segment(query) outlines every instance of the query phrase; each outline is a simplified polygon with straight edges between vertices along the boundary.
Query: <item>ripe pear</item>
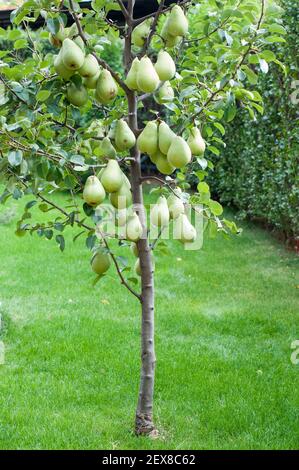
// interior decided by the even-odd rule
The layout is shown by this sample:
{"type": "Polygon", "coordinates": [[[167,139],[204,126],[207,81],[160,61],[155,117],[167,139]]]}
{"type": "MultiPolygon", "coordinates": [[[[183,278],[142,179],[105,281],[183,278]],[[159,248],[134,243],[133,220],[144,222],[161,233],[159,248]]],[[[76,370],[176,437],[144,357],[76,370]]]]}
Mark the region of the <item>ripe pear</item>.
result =
{"type": "Polygon", "coordinates": [[[175,75],[176,71],[176,67],[174,62],[172,58],[168,52],[161,50],[158,55],[157,63],[155,65],[155,69],[161,81],[168,81],[172,79],[175,75]]]}
{"type": "Polygon", "coordinates": [[[120,190],[120,189],[123,184],[123,175],[118,163],[116,160],[109,160],[108,163],[101,176],[101,181],[105,189],[108,193],[113,193],[120,190]]]}
{"type": "Polygon", "coordinates": [[[195,127],[194,126],[191,130],[190,135],[187,141],[193,155],[199,156],[204,154],[206,146],[205,142],[202,137],[201,133],[199,129],[195,127]]]}
{"type": "Polygon", "coordinates": [[[83,52],[85,55],[85,45],[83,39],[79,36],[77,36],[77,37],[73,39],[74,43],[80,47],[80,48],[83,52]]]}
{"type": "Polygon", "coordinates": [[[167,158],[169,163],[177,168],[181,168],[190,163],[192,156],[190,148],[183,138],[178,136],[172,142],[169,149],[167,154],[167,158]]]}
{"type": "Polygon", "coordinates": [[[166,155],[167,155],[169,149],[172,142],[176,136],[175,134],[170,128],[164,121],[162,121],[159,126],[158,138],[159,148],[162,153],[166,155]]]}
{"type": "Polygon", "coordinates": [[[175,219],[180,216],[179,215],[184,213],[184,204],[181,198],[180,199],[181,189],[177,188],[174,190],[175,194],[173,193],[168,197],[167,202],[169,209],[170,217],[171,219],[175,219]]]}
{"type": "Polygon", "coordinates": [[[169,163],[166,156],[159,151],[155,154],[155,162],[156,166],[160,173],[164,174],[165,175],[169,175],[173,173],[176,169],[174,166],[169,163]]]}
{"type": "Polygon", "coordinates": [[[137,74],[137,83],[138,89],[145,93],[151,93],[155,91],[158,87],[160,82],[159,77],[150,59],[145,55],[140,61],[137,74]]]}
{"type": "Polygon", "coordinates": [[[142,237],[143,233],[143,228],[139,218],[136,212],[134,212],[130,217],[127,223],[126,230],[126,239],[135,243],[142,237]]]}
{"type": "Polygon", "coordinates": [[[132,33],[132,44],[137,47],[143,47],[144,44],[150,32],[151,23],[151,19],[150,19],[143,22],[135,27],[132,33]]]}
{"type": "Polygon", "coordinates": [[[126,225],[128,216],[127,214],[127,210],[126,208],[124,209],[118,210],[116,214],[116,225],[120,227],[122,227],[126,225]]]}
{"type": "Polygon", "coordinates": [[[180,6],[177,5],[172,8],[171,12],[167,21],[167,29],[168,33],[172,36],[184,36],[187,34],[188,30],[188,21],[184,13],[184,12],[180,6]]]}
{"type": "Polygon", "coordinates": [[[139,68],[140,62],[138,58],[136,57],[133,61],[131,67],[129,71],[126,79],[125,82],[129,89],[134,90],[138,90],[137,80],[137,76],[139,68]]]}
{"type": "Polygon", "coordinates": [[[84,62],[82,66],[78,71],[81,76],[85,78],[90,78],[96,75],[99,71],[99,65],[97,60],[92,54],[88,54],[85,58],[84,62]]]}
{"type": "Polygon", "coordinates": [[[122,119],[117,122],[115,136],[115,141],[117,148],[121,151],[129,150],[130,149],[135,145],[136,141],[135,135],[134,134],[128,125],[127,122],[122,119]]]}
{"type": "Polygon", "coordinates": [[[61,54],[60,52],[54,59],[54,68],[56,72],[59,76],[65,80],[69,80],[74,73],[75,72],[71,71],[65,67],[62,61],[61,54]]]}
{"type": "Polygon", "coordinates": [[[74,105],[75,106],[80,107],[86,104],[88,100],[88,93],[86,89],[82,84],[78,87],[73,83],[72,83],[68,86],[67,91],[67,97],[70,103],[74,105]]]}
{"type": "Polygon", "coordinates": [[[163,196],[161,196],[153,207],[151,207],[150,216],[150,220],[152,225],[160,227],[164,227],[168,225],[169,223],[170,216],[166,198],[163,196]]]}
{"type": "Polygon", "coordinates": [[[139,136],[137,140],[137,145],[139,150],[144,153],[151,155],[156,153],[158,148],[158,125],[156,121],[149,121],[139,136]]]}
{"type": "Polygon", "coordinates": [[[96,176],[91,176],[87,178],[84,188],[83,195],[84,202],[85,201],[88,205],[95,207],[100,204],[104,201],[106,195],[103,186],[100,181],[96,176]]]}
{"type": "Polygon", "coordinates": [[[109,254],[103,251],[97,251],[99,252],[95,253],[91,261],[91,265],[92,269],[96,274],[101,275],[105,273],[109,268],[111,264],[111,260],[109,254]]]}
{"type": "Polygon", "coordinates": [[[134,242],[132,242],[130,247],[132,254],[136,257],[138,257],[139,256],[138,247],[136,243],[134,242]]]}
{"type": "Polygon", "coordinates": [[[85,58],[82,50],[75,42],[68,38],[63,41],[61,52],[61,57],[64,65],[67,69],[75,71],[80,69],[82,67],[85,58]]]}
{"type": "Polygon", "coordinates": [[[161,31],[161,36],[164,41],[166,47],[172,48],[179,44],[179,43],[182,38],[179,36],[173,36],[169,33],[168,26],[168,19],[167,19],[164,24],[161,31]]]}
{"type": "Polygon", "coordinates": [[[104,69],[101,73],[98,79],[96,88],[96,92],[95,96],[97,100],[103,104],[106,104],[113,100],[116,96],[118,91],[118,88],[116,83],[111,74],[108,70],[104,69]]]}
{"type": "Polygon", "coordinates": [[[169,81],[167,81],[159,88],[158,95],[158,99],[159,103],[164,104],[162,103],[171,102],[174,98],[174,91],[169,81]]]}
{"type": "Polygon", "coordinates": [[[84,86],[89,89],[96,89],[98,79],[101,73],[101,72],[100,68],[97,73],[94,76],[86,78],[83,81],[84,86]]]}
{"type": "Polygon", "coordinates": [[[127,188],[131,188],[131,183],[127,176],[123,173],[122,174],[124,183],[129,187],[127,188]]]}
{"type": "Polygon", "coordinates": [[[110,137],[105,137],[102,141],[101,145],[101,149],[103,153],[103,156],[108,157],[112,159],[116,158],[116,151],[109,138],[110,137]]]}
{"type": "Polygon", "coordinates": [[[181,213],[175,220],[174,223],[174,238],[179,240],[183,243],[186,243],[194,241],[197,235],[196,230],[190,222],[188,218],[185,214],[181,213]]]}
{"type": "Polygon", "coordinates": [[[131,191],[128,185],[124,182],[119,190],[110,194],[109,198],[111,203],[115,208],[120,209],[124,209],[128,207],[132,204],[132,196],[131,191]]]}

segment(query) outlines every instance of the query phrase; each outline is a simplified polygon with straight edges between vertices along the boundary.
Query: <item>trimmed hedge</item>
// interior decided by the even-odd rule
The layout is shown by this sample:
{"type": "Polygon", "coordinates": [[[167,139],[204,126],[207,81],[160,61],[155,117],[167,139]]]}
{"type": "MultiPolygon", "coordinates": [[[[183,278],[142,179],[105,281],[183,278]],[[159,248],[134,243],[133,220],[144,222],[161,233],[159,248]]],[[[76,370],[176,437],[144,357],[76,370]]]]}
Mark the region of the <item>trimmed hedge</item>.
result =
{"type": "Polygon", "coordinates": [[[258,116],[256,121],[248,121],[248,114],[242,111],[237,116],[228,129],[226,137],[227,146],[216,162],[212,185],[220,200],[225,204],[237,207],[243,215],[264,220],[285,233],[286,238],[292,238],[299,235],[299,189],[298,178],[299,156],[299,59],[298,55],[299,45],[299,3],[292,0],[280,0],[284,10],[283,15],[284,25],[287,31],[286,42],[276,46],[276,53],[286,66],[287,77],[279,66],[272,64],[269,73],[264,76],[260,83],[260,92],[264,98],[265,112],[263,116],[258,116]]]}

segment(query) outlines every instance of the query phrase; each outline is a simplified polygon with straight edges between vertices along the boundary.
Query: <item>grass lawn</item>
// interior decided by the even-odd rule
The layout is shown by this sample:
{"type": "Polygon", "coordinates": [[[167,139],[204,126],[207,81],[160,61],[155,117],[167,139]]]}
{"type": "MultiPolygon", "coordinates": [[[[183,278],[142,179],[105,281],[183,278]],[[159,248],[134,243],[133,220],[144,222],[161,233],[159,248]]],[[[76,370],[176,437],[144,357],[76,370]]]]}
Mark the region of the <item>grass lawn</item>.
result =
{"type": "MultiPolygon", "coordinates": [[[[0,449],[299,449],[299,366],[291,363],[291,342],[299,338],[298,266],[296,257],[277,243],[265,232],[255,227],[243,224],[244,232],[241,237],[226,241],[222,239],[206,240],[203,249],[197,252],[185,252],[179,243],[171,242],[171,258],[159,256],[156,263],[156,327],[157,371],[155,401],[155,417],[162,436],[156,441],[135,437],[132,432],[139,378],[139,342],[140,314],[136,299],[128,295],[113,272],[93,288],[89,261],[90,255],[80,237],[73,245],[70,241],[61,255],[55,242],[29,236],[18,238],[14,236],[15,217],[8,225],[0,225],[0,310],[4,319],[2,336],[6,349],[5,365],[0,366],[0,449]]],[[[66,233],[67,240],[72,240],[69,228],[66,233]]]]}

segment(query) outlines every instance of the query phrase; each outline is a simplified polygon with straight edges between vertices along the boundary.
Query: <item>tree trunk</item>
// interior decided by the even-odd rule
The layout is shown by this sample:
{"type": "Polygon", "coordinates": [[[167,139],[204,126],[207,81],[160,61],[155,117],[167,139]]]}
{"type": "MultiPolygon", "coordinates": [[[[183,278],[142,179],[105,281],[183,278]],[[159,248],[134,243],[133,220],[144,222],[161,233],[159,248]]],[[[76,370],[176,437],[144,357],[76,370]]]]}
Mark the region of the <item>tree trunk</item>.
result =
{"type": "MultiPolygon", "coordinates": [[[[141,294],[142,318],[141,325],[141,377],[139,395],[136,415],[135,430],[138,435],[150,434],[155,433],[155,427],[153,423],[153,402],[155,363],[154,336],[154,287],[153,266],[151,254],[151,250],[148,239],[146,235],[146,213],[144,205],[141,181],[141,171],[140,154],[136,145],[131,151],[131,156],[133,159],[131,166],[131,179],[133,202],[144,229],[143,238],[137,242],[141,271],[141,285],[142,289],[141,294]]],[[[136,94],[132,91],[127,94],[128,103],[129,125],[133,132],[137,135],[138,131],[137,100],[136,94]]],[[[126,38],[124,55],[126,72],[130,68],[132,60],[131,53],[131,26],[129,23],[128,28],[128,33],[126,38]]],[[[131,17],[133,17],[133,11],[134,1],[130,0],[128,6],[128,11],[131,17]]]]}

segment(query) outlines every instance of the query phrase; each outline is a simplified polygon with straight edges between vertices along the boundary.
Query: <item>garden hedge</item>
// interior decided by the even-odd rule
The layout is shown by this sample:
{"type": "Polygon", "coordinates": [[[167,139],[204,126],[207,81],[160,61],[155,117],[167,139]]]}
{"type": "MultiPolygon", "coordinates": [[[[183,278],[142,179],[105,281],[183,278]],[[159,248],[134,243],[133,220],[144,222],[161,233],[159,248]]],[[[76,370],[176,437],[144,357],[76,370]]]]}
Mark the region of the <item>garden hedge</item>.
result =
{"type": "Polygon", "coordinates": [[[213,178],[213,187],[219,198],[225,205],[232,205],[239,209],[242,215],[263,220],[284,233],[287,238],[293,238],[299,235],[299,217],[298,213],[299,201],[298,169],[299,157],[299,57],[297,52],[299,48],[299,3],[292,0],[281,0],[281,4],[284,9],[283,14],[283,24],[287,31],[286,42],[275,46],[275,51],[286,67],[286,75],[277,64],[272,63],[269,71],[260,82],[260,93],[264,98],[265,110],[262,116],[258,115],[255,120],[248,120],[247,111],[241,110],[228,128],[226,139],[227,147],[216,160],[213,178]]]}

